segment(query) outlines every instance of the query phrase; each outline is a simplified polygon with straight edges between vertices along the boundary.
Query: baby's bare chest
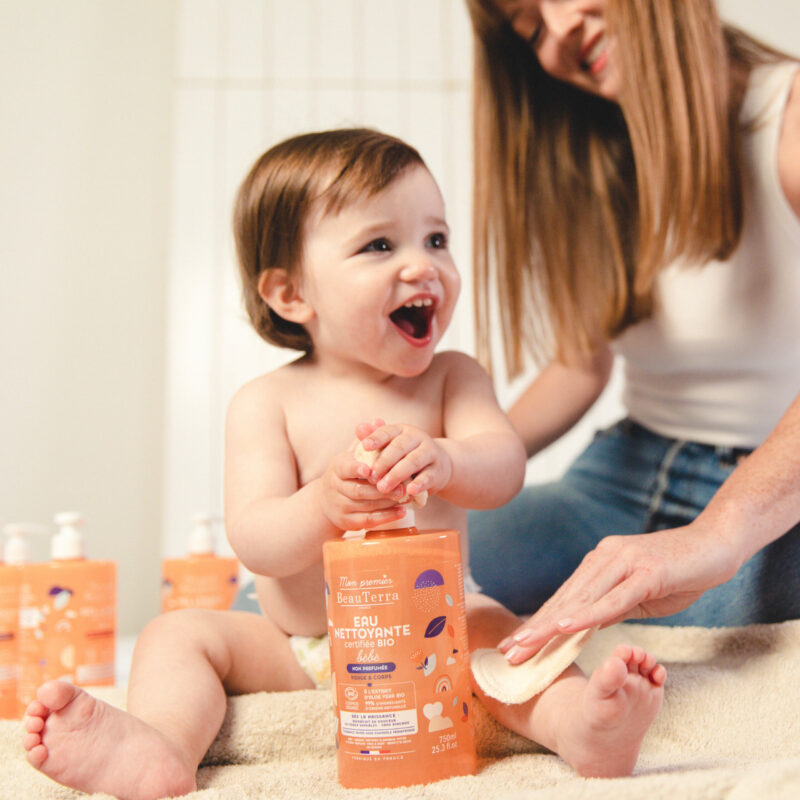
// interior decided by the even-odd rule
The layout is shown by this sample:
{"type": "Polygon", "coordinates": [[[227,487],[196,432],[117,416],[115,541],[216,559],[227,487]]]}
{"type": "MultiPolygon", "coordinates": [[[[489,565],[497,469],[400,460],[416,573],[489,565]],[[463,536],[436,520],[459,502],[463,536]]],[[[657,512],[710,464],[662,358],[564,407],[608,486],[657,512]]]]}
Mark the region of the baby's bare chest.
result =
{"type": "Polygon", "coordinates": [[[379,419],[388,424],[409,425],[424,431],[432,437],[444,436],[441,395],[424,385],[414,392],[381,391],[375,390],[352,395],[331,390],[326,394],[319,389],[310,391],[286,415],[287,432],[296,460],[301,486],[323,474],[334,456],[351,448],[356,441],[356,429],[358,425],[379,419]]]}

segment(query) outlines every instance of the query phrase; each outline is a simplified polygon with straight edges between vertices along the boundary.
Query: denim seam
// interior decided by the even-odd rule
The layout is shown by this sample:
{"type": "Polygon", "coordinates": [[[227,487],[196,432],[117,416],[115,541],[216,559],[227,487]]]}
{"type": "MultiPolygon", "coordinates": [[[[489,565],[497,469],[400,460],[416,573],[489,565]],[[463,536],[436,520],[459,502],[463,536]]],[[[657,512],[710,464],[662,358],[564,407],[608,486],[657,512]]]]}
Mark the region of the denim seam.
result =
{"type": "Polygon", "coordinates": [[[648,512],[645,529],[650,531],[653,519],[660,509],[663,498],[669,484],[669,472],[679,452],[685,443],[683,440],[676,440],[667,450],[661,462],[656,478],[656,486],[648,508],[648,512]]]}

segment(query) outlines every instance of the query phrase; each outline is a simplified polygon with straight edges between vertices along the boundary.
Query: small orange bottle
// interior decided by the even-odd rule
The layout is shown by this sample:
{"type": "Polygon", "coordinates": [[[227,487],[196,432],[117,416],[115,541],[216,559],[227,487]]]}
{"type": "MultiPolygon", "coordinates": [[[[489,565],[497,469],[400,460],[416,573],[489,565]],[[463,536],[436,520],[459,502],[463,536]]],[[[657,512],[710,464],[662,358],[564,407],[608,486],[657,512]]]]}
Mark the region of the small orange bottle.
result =
{"type": "Polygon", "coordinates": [[[459,532],[453,530],[417,531],[413,524],[413,512],[407,510],[402,528],[368,531],[364,537],[339,539],[325,543],[323,553],[334,700],[338,720],[337,747],[339,783],[348,788],[382,788],[424,783],[475,772],[476,756],[471,717],[471,691],[459,532]]]}
{"type": "Polygon", "coordinates": [[[25,536],[29,533],[39,533],[44,529],[40,526],[23,523],[8,523],[3,529],[6,539],[3,554],[3,562],[0,566],[0,719],[16,719],[20,714],[17,703],[19,664],[19,627],[20,585],[23,566],[30,561],[30,552],[25,536]]]}
{"type": "Polygon", "coordinates": [[[79,686],[98,685],[113,685],[115,664],[116,604],[116,566],[113,562],[87,560],[83,537],[79,529],[86,521],[78,512],[63,512],[54,517],[59,530],[52,538],[51,562],[31,565],[23,573],[20,596],[20,679],[17,698],[23,709],[34,696],[40,682],[58,678],[70,681],[79,686]]]}
{"type": "Polygon", "coordinates": [[[239,563],[236,558],[216,556],[211,529],[212,518],[204,514],[198,514],[193,517],[194,525],[189,539],[188,558],[164,559],[162,567],[162,612],[185,608],[200,608],[226,610],[232,606],[236,596],[238,584],[239,563]]]}

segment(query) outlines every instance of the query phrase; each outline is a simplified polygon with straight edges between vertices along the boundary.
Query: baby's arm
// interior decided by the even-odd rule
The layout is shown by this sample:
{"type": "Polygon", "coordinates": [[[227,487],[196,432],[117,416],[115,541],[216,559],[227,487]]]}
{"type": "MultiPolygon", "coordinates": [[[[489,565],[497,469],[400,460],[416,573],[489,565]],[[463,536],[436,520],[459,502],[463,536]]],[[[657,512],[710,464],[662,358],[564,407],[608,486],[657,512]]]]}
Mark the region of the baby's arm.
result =
{"type": "Polygon", "coordinates": [[[243,564],[254,573],[274,577],[291,576],[321,561],[321,544],[346,530],[372,527],[401,518],[404,514],[397,506],[394,495],[382,494],[360,476],[366,468],[348,451],[334,457],[323,475],[303,486],[299,485],[297,464],[285,427],[283,412],[268,381],[261,379],[241,388],[230,402],[226,424],[225,498],[226,530],[232,547],[243,564]]]}
{"type": "Polygon", "coordinates": [[[440,354],[437,367],[445,370],[442,406],[444,437],[434,437],[412,426],[397,424],[382,426],[361,440],[366,450],[383,449],[375,463],[371,477],[380,491],[392,491],[413,476],[413,481],[406,486],[410,496],[426,491],[437,494],[445,500],[461,507],[477,509],[497,507],[510,499],[520,490],[524,480],[526,458],[523,445],[497,402],[489,377],[475,360],[463,354],[453,352],[440,354]]]}

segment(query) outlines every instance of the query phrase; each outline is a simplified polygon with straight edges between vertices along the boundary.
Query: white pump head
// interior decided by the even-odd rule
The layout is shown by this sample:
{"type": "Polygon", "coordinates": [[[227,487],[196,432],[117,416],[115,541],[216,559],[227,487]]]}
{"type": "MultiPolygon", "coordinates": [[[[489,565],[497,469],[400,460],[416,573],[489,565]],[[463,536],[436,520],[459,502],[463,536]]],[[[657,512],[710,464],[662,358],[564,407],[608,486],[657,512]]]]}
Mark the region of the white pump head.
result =
{"type": "Polygon", "coordinates": [[[84,541],[84,537],[79,528],[87,522],[83,513],[72,511],[57,513],[54,517],[54,522],[59,528],[52,538],[51,549],[51,556],[53,560],[62,560],[81,559],[86,557],[84,541]]]}
{"type": "Polygon", "coordinates": [[[401,529],[415,527],[415,511],[410,507],[412,503],[408,503],[403,506],[405,510],[405,516],[398,520],[378,526],[370,530],[376,530],[376,531],[401,529]]]}
{"type": "Polygon", "coordinates": [[[408,503],[403,506],[405,510],[405,516],[398,520],[380,525],[367,529],[344,531],[342,538],[348,540],[355,540],[365,538],[369,531],[378,531],[399,530],[415,527],[415,517],[414,510],[410,507],[412,503],[408,503]]]}
{"type": "Polygon", "coordinates": [[[214,553],[214,541],[211,528],[213,522],[217,521],[216,518],[204,513],[197,513],[192,516],[193,526],[189,539],[188,549],[189,555],[206,555],[214,553]]]}
{"type": "Polygon", "coordinates": [[[3,561],[9,565],[21,565],[29,562],[31,558],[30,546],[27,535],[42,534],[47,532],[45,526],[32,523],[9,523],[4,526],[3,532],[7,538],[3,550],[3,561]]]}

